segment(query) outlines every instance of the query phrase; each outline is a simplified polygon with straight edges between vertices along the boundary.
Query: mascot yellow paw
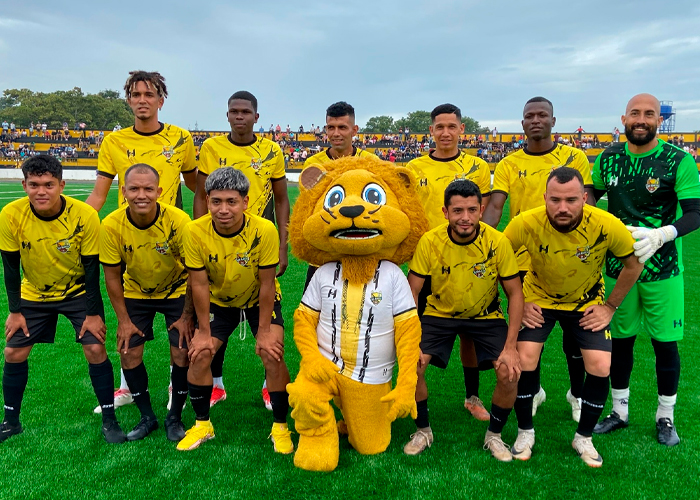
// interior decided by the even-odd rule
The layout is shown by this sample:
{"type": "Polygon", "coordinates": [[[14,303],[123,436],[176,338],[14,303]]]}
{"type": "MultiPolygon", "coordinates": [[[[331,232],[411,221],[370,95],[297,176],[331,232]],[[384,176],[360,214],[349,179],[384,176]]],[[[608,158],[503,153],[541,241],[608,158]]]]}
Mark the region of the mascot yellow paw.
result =
{"type": "Polygon", "coordinates": [[[337,432],[331,432],[322,436],[310,436],[300,435],[296,453],[294,457],[294,465],[299,468],[306,470],[328,472],[332,471],[337,467],[339,458],[339,440],[337,432]]]}

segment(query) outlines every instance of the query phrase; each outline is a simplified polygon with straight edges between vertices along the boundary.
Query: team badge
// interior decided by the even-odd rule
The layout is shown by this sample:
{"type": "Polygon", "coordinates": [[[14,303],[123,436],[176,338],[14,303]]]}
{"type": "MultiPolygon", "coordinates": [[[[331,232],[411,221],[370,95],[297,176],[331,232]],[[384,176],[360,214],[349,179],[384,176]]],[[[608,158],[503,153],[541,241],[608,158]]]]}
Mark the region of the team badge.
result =
{"type": "Polygon", "coordinates": [[[454,177],[455,180],[466,180],[467,178],[467,174],[465,173],[456,173],[454,177]]]}
{"type": "Polygon", "coordinates": [[[261,158],[257,158],[257,159],[252,158],[251,161],[250,165],[256,172],[260,170],[262,166],[262,160],[261,158]]]}
{"type": "Polygon", "coordinates": [[[56,244],[57,249],[62,253],[67,253],[70,248],[70,241],[66,239],[62,239],[57,241],[56,244]]]}
{"type": "Polygon", "coordinates": [[[249,256],[247,252],[245,253],[238,253],[236,256],[236,262],[240,264],[242,266],[246,266],[249,262],[249,256]]]}
{"type": "Polygon", "coordinates": [[[646,183],[646,188],[650,193],[654,193],[659,188],[660,184],[659,179],[649,178],[646,183]]]}
{"type": "Polygon", "coordinates": [[[174,147],[172,146],[163,146],[162,151],[163,156],[168,160],[173,156],[174,152],[174,147]]]}
{"type": "Polygon", "coordinates": [[[473,274],[478,278],[482,278],[485,276],[486,272],[486,265],[483,263],[478,263],[473,266],[473,274]]]}
{"type": "Polygon", "coordinates": [[[587,261],[586,260],[590,255],[590,249],[588,245],[584,246],[577,247],[576,252],[576,256],[583,262],[587,261]]]}
{"type": "Polygon", "coordinates": [[[166,255],[169,249],[169,246],[167,242],[159,243],[161,242],[156,242],[155,247],[155,249],[158,253],[162,255],[166,255]]]}
{"type": "Polygon", "coordinates": [[[381,302],[382,298],[382,294],[381,291],[371,292],[370,298],[371,302],[375,305],[377,305],[381,302]]]}

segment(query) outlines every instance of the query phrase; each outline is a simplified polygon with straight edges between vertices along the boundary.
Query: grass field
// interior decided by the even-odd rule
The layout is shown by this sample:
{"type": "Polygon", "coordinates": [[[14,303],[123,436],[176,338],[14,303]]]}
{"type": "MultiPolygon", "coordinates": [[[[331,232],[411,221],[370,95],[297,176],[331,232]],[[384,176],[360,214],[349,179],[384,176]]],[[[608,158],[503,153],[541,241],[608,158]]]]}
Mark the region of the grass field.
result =
{"type": "MultiPolygon", "coordinates": [[[[203,498],[353,499],[358,498],[481,498],[663,498],[696,499],[700,497],[700,376],[694,366],[700,347],[698,336],[699,315],[693,291],[700,289],[700,233],[685,238],[686,290],[686,338],[680,345],[683,367],[676,414],[681,444],[670,450],[657,444],[655,428],[656,392],[653,353],[647,335],[639,336],[631,390],[629,429],[593,439],[605,462],[601,470],[588,469],[577,457],[570,444],[576,427],[564,397],[569,383],[561,347],[561,331],[551,336],[544,353],[542,379],[548,397],[535,418],[537,442],[531,461],[501,464],[481,449],[487,423],[473,420],[463,408],[463,376],[456,349],[448,370],[428,369],[431,421],[435,436],[433,447],[415,458],[404,455],[401,448],[415,428],[411,419],[396,421],[390,448],[379,456],[361,456],[342,438],[339,467],[331,474],[311,473],[294,468],[292,457],[274,454],[268,436],[272,418],[259,397],[264,370],[255,354],[252,335],[242,342],[233,334],[223,372],[229,398],[212,409],[211,416],[218,436],[195,451],[183,453],[167,440],[162,428],[141,442],[107,445],[100,434],[100,417],[91,412],[96,403],[87,373],[86,362],[67,321],[61,320],[55,345],[37,345],[29,359],[30,375],[22,412],[24,433],[0,444],[0,499],[203,498]]],[[[159,318],[157,339],[148,345],[144,360],[149,372],[151,397],[161,424],[166,412],[169,355],[163,321],[159,318]]],[[[287,363],[294,379],[300,359],[292,339],[292,314],[300,298],[307,266],[291,257],[289,269],[281,280],[287,341],[287,363]]],[[[108,350],[118,380],[118,358],[115,347],[116,320],[104,292],[109,333],[108,350]]],[[[20,182],[0,183],[0,207],[23,195],[20,182]]],[[[130,430],[140,419],[133,405],[116,410],[124,430],[130,430]]],[[[494,384],[492,371],[481,375],[481,395],[488,407],[494,384]]],[[[64,193],[85,201],[92,186],[70,182],[64,193]]],[[[511,444],[518,430],[513,413],[502,435],[511,444]]],[[[101,217],[117,207],[114,188],[101,217]]],[[[184,413],[185,425],[190,426],[195,418],[188,403],[184,413]]],[[[0,293],[0,311],[7,312],[6,297],[0,293]]],[[[191,207],[192,194],[185,190],[185,207],[191,207]]],[[[296,199],[297,189],[290,187],[291,199],[296,199]]]]}

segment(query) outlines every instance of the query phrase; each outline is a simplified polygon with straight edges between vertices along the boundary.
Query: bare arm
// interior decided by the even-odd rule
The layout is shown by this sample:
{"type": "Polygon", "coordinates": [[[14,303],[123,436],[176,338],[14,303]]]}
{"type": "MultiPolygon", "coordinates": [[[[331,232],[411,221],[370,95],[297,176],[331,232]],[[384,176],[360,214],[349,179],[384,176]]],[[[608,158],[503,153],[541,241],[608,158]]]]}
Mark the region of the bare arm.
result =
{"type": "Polygon", "coordinates": [[[408,280],[414,300],[415,304],[418,305],[418,297],[420,293],[425,282],[425,278],[417,275],[411,272],[409,272],[408,276],[408,280]]]}
{"type": "Polygon", "coordinates": [[[113,179],[103,175],[98,174],[95,183],[93,190],[89,197],[87,198],[86,203],[92,207],[97,211],[101,210],[105,203],[112,184],[113,179]]]}
{"type": "Polygon", "coordinates": [[[196,192],[197,182],[197,174],[198,172],[196,168],[195,170],[188,172],[182,173],[183,178],[186,186],[191,192],[196,192]]]}
{"type": "Polygon", "coordinates": [[[524,306],[524,299],[521,282],[519,276],[500,283],[508,298],[508,332],[506,342],[504,348],[496,362],[496,367],[501,363],[505,364],[508,368],[510,381],[516,380],[520,377],[521,369],[519,355],[517,351],[517,340],[522,321],[524,306]]]}
{"type": "Polygon", "coordinates": [[[489,197],[490,199],[483,214],[482,219],[484,222],[494,228],[497,228],[501,218],[504,205],[508,196],[500,192],[492,192],[489,197]]]}
{"type": "Polygon", "coordinates": [[[208,212],[206,200],[205,183],[208,175],[198,172],[196,178],[196,186],[194,191],[193,210],[193,219],[198,219],[208,212]]]}
{"type": "Polygon", "coordinates": [[[596,199],[595,192],[594,188],[591,186],[589,187],[585,187],[585,191],[587,194],[587,198],[586,203],[592,206],[596,206],[596,199]]]}
{"type": "Polygon", "coordinates": [[[124,294],[124,290],[122,282],[121,265],[112,266],[103,265],[105,280],[105,284],[111,304],[116,314],[118,322],[117,333],[117,350],[127,354],[130,340],[133,335],[138,335],[143,336],[143,334],[132,322],[129,316],[125,305],[124,294]]]}
{"type": "Polygon", "coordinates": [[[281,276],[285,272],[288,265],[288,246],[287,242],[288,236],[288,228],[290,212],[290,206],[287,189],[287,180],[285,178],[272,182],[272,186],[274,197],[276,219],[277,223],[280,240],[279,265],[279,271],[277,276],[281,276]]]}
{"type": "Polygon", "coordinates": [[[199,323],[198,329],[201,334],[208,336],[210,335],[210,326],[209,322],[210,306],[210,299],[209,280],[206,270],[188,270],[192,296],[194,307],[199,323]]]}

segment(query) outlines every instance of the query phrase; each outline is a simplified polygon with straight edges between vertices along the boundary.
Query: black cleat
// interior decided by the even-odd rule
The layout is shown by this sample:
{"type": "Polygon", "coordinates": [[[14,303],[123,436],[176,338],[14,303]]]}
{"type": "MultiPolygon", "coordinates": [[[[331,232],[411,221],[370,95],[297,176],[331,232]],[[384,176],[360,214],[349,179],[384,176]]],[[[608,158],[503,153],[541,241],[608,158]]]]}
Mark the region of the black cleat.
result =
{"type": "Polygon", "coordinates": [[[606,417],[594,427],[593,432],[597,434],[603,434],[612,432],[612,431],[628,427],[629,423],[628,420],[622,420],[617,413],[614,411],[606,417]]]}
{"type": "Polygon", "coordinates": [[[186,432],[183,422],[178,418],[174,416],[168,416],[165,421],[165,427],[167,439],[173,442],[178,442],[182,440],[185,436],[186,432]]]}
{"type": "Polygon", "coordinates": [[[128,441],[133,441],[140,440],[144,438],[159,427],[157,418],[153,417],[142,417],[138,424],[137,424],[132,431],[128,433],[126,437],[128,441]]]}
{"type": "Polygon", "coordinates": [[[19,434],[23,432],[23,428],[19,422],[15,425],[9,423],[7,421],[0,423],[0,443],[6,440],[12,436],[19,434]]]}
{"type": "Polygon", "coordinates": [[[116,444],[125,442],[127,438],[125,434],[121,428],[116,420],[113,420],[108,422],[103,423],[102,429],[102,433],[107,443],[116,444]]]}
{"type": "Polygon", "coordinates": [[[675,426],[669,418],[662,418],[657,421],[656,425],[657,429],[657,438],[659,443],[670,447],[679,444],[680,440],[676,430],[675,426]]]}

